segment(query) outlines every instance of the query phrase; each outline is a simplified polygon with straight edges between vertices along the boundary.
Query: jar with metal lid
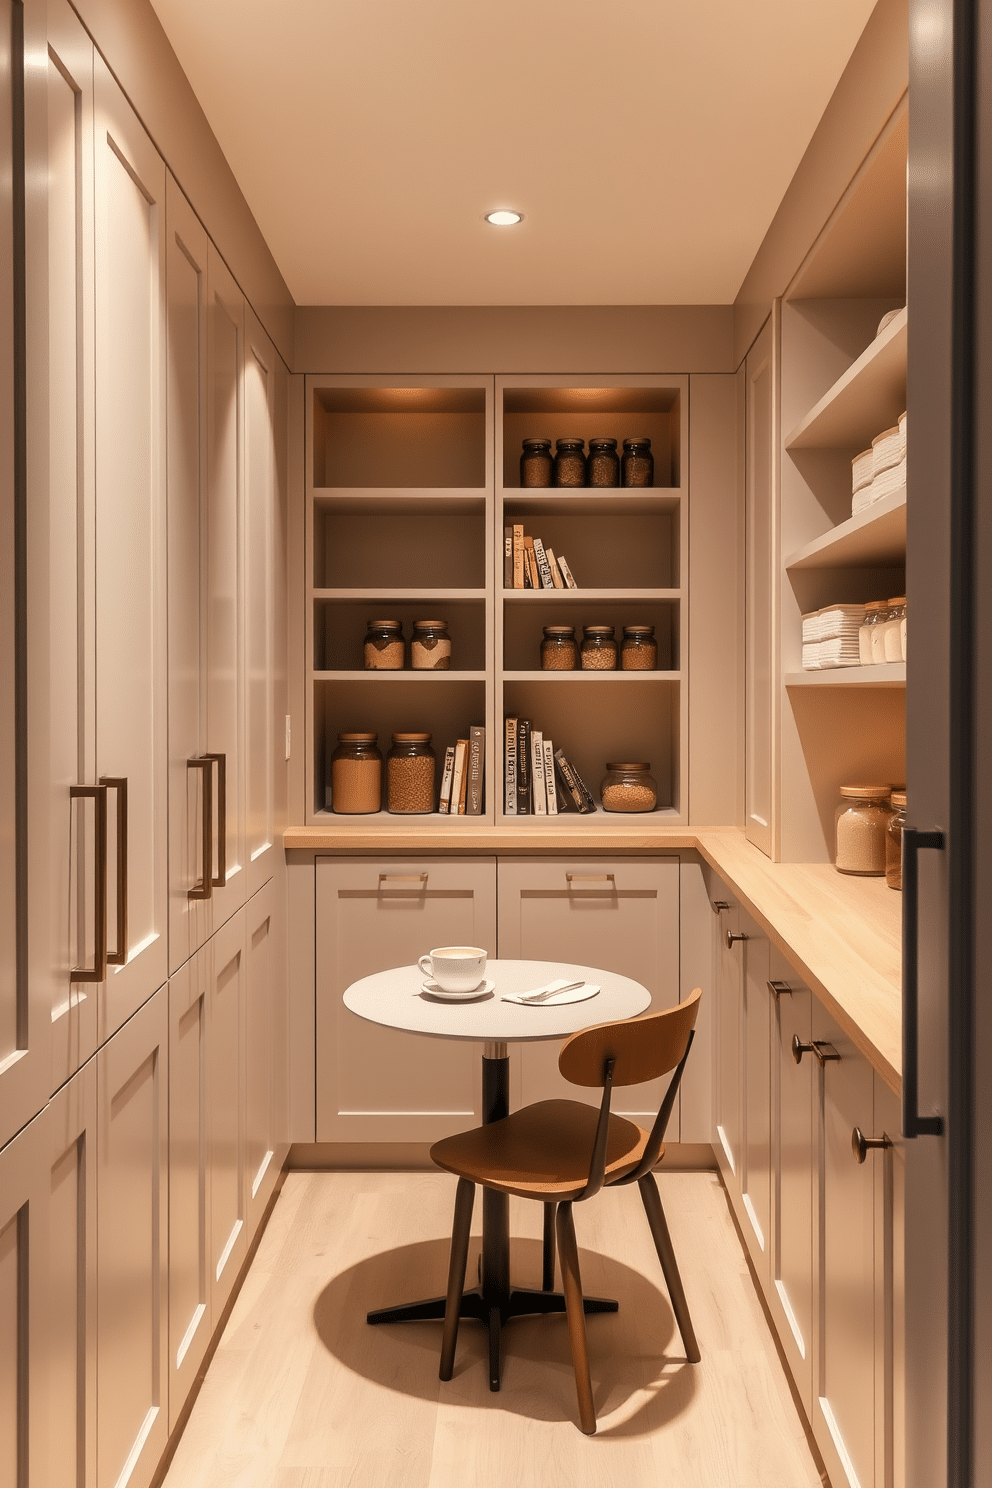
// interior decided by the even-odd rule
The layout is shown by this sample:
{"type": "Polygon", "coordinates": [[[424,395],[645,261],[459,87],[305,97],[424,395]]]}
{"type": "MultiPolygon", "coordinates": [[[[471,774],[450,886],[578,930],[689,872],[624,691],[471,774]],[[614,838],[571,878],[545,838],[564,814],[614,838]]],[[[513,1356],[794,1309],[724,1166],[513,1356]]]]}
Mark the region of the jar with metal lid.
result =
{"type": "Polygon", "coordinates": [[[584,627],[580,661],[582,670],[616,670],[618,654],[614,625],[590,625],[584,627]]]}
{"type": "Polygon", "coordinates": [[[836,857],[835,864],[838,871],[857,876],[882,876],[886,869],[886,831],[890,815],[887,803],[890,792],[889,785],[850,785],[840,787],[841,801],[835,812],[836,857]]]}
{"type": "Polygon", "coordinates": [[[657,804],[657,786],[650,774],[650,764],[646,762],[608,762],[606,775],[601,783],[601,800],[604,811],[619,812],[644,812],[654,810],[657,804]]]}
{"type": "MultiPolygon", "coordinates": [[[[866,602],[865,609],[865,618],[859,629],[859,660],[861,665],[873,665],[873,635],[875,627],[879,626],[884,620],[885,603],[881,601],[866,602]]],[[[881,646],[884,653],[884,638],[881,646]]]]}
{"type": "Polygon", "coordinates": [[[889,601],[883,601],[877,605],[875,621],[871,629],[870,641],[871,653],[871,663],[875,665],[884,664],[886,659],[885,650],[885,642],[886,628],[889,618],[889,601]]]}
{"type": "Polygon", "coordinates": [[[654,459],[651,450],[651,439],[646,437],[623,439],[622,472],[621,484],[625,487],[649,487],[654,485],[654,459]]]}
{"type": "Polygon", "coordinates": [[[377,746],[377,735],[373,732],[354,732],[338,734],[338,745],[331,757],[331,807],[334,812],[346,814],[368,814],[378,812],[381,808],[383,757],[377,746]]]}
{"type": "Polygon", "coordinates": [[[578,648],[574,626],[562,625],[552,625],[543,628],[543,637],[540,650],[542,669],[554,671],[574,670],[577,666],[578,658],[578,648]]]}
{"type": "Polygon", "coordinates": [[[885,878],[888,887],[897,890],[902,890],[902,834],[906,821],[906,807],[907,799],[905,790],[892,789],[890,800],[892,809],[886,827],[885,852],[885,878]]]}
{"type": "Polygon", "coordinates": [[[545,488],[552,486],[553,459],[550,439],[523,439],[522,444],[523,451],[520,462],[520,487],[545,488]]]}
{"type": "Polygon", "coordinates": [[[387,670],[402,669],[404,665],[404,644],[401,621],[396,620],[369,620],[364,643],[364,669],[387,670]]]}
{"type": "Polygon", "coordinates": [[[431,745],[431,733],[393,733],[392,746],[387,757],[387,809],[391,814],[427,814],[434,810],[435,755],[431,745]]]}
{"type": "Polygon", "coordinates": [[[451,642],[446,620],[419,620],[414,622],[411,646],[411,665],[412,669],[445,670],[450,669],[451,655],[451,642]]]}
{"type": "Polygon", "coordinates": [[[904,658],[902,648],[902,632],[905,615],[905,596],[890,599],[887,603],[886,616],[882,630],[882,643],[884,651],[884,658],[887,663],[901,662],[904,658]]]}
{"type": "Polygon", "coordinates": [[[907,659],[907,622],[908,604],[905,599],[903,605],[903,611],[900,624],[900,638],[901,658],[904,663],[907,659]]]}
{"type": "Polygon", "coordinates": [[[655,626],[646,624],[624,625],[621,652],[621,670],[654,670],[657,665],[657,644],[654,634],[655,626]]]}
{"type": "Polygon", "coordinates": [[[583,487],[586,482],[586,460],[584,452],[584,442],[581,438],[569,438],[556,439],[556,451],[553,463],[553,486],[558,487],[583,487]]]}
{"type": "Polygon", "coordinates": [[[586,475],[587,484],[592,487],[616,487],[620,485],[620,462],[617,452],[617,442],[616,438],[598,437],[589,439],[589,450],[586,475]]]}

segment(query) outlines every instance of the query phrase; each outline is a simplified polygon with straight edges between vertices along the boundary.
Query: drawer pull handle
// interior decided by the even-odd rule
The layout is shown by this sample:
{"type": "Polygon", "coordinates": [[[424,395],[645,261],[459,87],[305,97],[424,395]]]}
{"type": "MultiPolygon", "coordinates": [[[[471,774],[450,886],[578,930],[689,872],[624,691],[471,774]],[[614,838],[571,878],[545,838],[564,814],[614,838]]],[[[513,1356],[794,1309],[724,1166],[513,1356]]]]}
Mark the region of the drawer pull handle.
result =
{"type": "Polygon", "coordinates": [[[378,878],[379,888],[386,884],[419,884],[426,887],[428,879],[428,873],[413,874],[405,875],[379,873],[378,878]]]}
{"type": "Polygon", "coordinates": [[[187,770],[198,770],[201,775],[201,850],[202,874],[187,891],[189,900],[204,900],[212,898],[213,828],[213,801],[212,796],[213,762],[205,757],[193,757],[187,760],[187,770]]]}
{"type": "Polygon", "coordinates": [[[566,880],[570,886],[574,883],[611,883],[615,884],[615,876],[613,873],[599,874],[577,874],[566,872],[566,880]]]}
{"type": "Polygon", "coordinates": [[[767,987],[770,993],[775,997],[776,1001],[783,995],[793,996],[795,990],[788,983],[778,980],[768,980],[767,987]]]}
{"type": "Polygon", "coordinates": [[[94,887],[93,898],[94,920],[94,967],[76,967],[69,971],[69,982],[102,983],[107,977],[107,788],[103,783],[95,786],[70,785],[70,800],[93,799],[95,804],[94,839],[94,887]]]}
{"type": "Polygon", "coordinates": [[[939,1114],[921,1115],[919,1111],[918,1068],[918,854],[921,849],[942,850],[946,847],[944,833],[937,831],[923,831],[907,826],[902,830],[902,963],[903,967],[902,986],[902,1074],[903,1134],[907,1139],[923,1135],[940,1136],[944,1132],[943,1119],[939,1114]]]}
{"type": "Polygon", "coordinates": [[[855,1160],[859,1164],[865,1163],[869,1149],[885,1149],[892,1146],[891,1140],[883,1134],[882,1138],[874,1139],[865,1137],[860,1128],[855,1126],[852,1133],[852,1149],[855,1160]]]}
{"type": "Polygon", "coordinates": [[[117,949],[113,952],[107,951],[107,965],[126,966],[128,955],[127,910],[128,904],[128,810],[127,777],[103,777],[99,779],[102,786],[117,791],[117,801],[116,868],[117,872],[116,919],[117,949]]]}
{"type": "Polygon", "coordinates": [[[827,1062],[839,1061],[841,1056],[829,1042],[822,1040],[814,1040],[808,1043],[803,1043],[797,1033],[793,1038],[791,1048],[794,1061],[799,1066],[805,1053],[813,1053],[822,1069],[827,1062]]]}
{"type": "Polygon", "coordinates": [[[720,912],[729,910],[731,906],[729,902],[721,900],[712,901],[712,909],[714,913],[719,914],[720,912]]]}
{"type": "Polygon", "coordinates": [[[728,930],[726,933],[726,944],[728,949],[732,950],[735,942],[740,941],[746,941],[750,938],[746,933],[740,932],[733,932],[728,930]]]}
{"type": "Polygon", "coordinates": [[[227,844],[226,811],[227,798],[226,791],[226,753],[208,753],[202,758],[216,763],[218,780],[217,789],[217,874],[213,876],[213,855],[212,850],[209,868],[212,886],[222,888],[226,886],[226,850],[227,844]]]}

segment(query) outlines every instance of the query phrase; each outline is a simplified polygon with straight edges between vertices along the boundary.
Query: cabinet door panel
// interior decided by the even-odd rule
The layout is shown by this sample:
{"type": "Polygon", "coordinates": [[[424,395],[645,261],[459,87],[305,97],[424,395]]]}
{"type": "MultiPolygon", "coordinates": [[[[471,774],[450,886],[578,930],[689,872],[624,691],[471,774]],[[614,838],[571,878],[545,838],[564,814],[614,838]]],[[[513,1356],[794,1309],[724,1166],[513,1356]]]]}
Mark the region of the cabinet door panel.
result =
{"type": "Polygon", "coordinates": [[[168,1026],[166,989],[160,990],[98,1053],[98,1396],[97,1419],[97,1481],[100,1488],[142,1488],[149,1483],[167,1440],[167,1218],[168,1026]]]}
{"type": "Polygon", "coordinates": [[[715,1119],[717,1155],[732,1193],[740,1193],[743,1180],[743,964],[739,949],[727,943],[727,934],[739,932],[740,911],[732,902],[730,908],[719,913],[715,932],[714,975],[717,1003],[715,1022],[715,1119]]]}
{"type": "Polygon", "coordinates": [[[48,1125],[43,1112],[0,1151],[0,1483],[11,1488],[47,1483],[47,1441],[48,1417],[45,1392],[47,1367],[48,1171],[48,1125]]]}
{"type": "Polygon", "coordinates": [[[282,1011],[285,1006],[285,953],[280,896],[284,885],[281,877],[276,876],[250,899],[246,911],[246,941],[247,975],[245,1034],[246,1052],[246,1184],[250,1236],[255,1233],[278,1175],[276,1152],[280,1137],[280,1118],[285,1080],[286,1047],[282,1011]]]}
{"type": "MultiPolygon", "coordinates": [[[[675,857],[647,859],[593,860],[542,859],[500,860],[498,871],[500,955],[510,958],[559,960],[603,968],[633,978],[651,991],[651,1010],[675,1006],[679,999],[679,859],[675,857]]],[[[550,1098],[584,1099],[598,1104],[598,1094],[568,1084],[558,1072],[559,1041],[520,1045],[514,1060],[520,1071],[519,1099],[523,1104],[550,1098]]],[[[656,1115],[665,1080],[616,1091],[613,1109],[643,1121],[656,1115]]],[[[595,1005],[590,1003],[590,1022],[596,1022],[595,1005]]]]}
{"type": "Polygon", "coordinates": [[[778,304],[745,361],[745,449],[746,469],[745,538],[746,584],[745,830],[749,840],[770,855],[773,842],[772,818],[774,739],[774,684],[772,663],[777,607],[775,598],[776,564],[775,457],[777,426],[777,368],[778,304]]]}
{"type": "Polygon", "coordinates": [[[872,1150],[867,1161],[874,1162],[876,1257],[876,1327],[875,1350],[876,1410],[876,1482],[884,1488],[906,1488],[905,1397],[905,1144],[900,1134],[902,1117],[899,1100],[876,1073],[874,1077],[874,1131],[870,1135],[889,1138],[891,1147],[872,1150]]]}
{"type": "Polygon", "coordinates": [[[213,1318],[218,1318],[237,1275],[246,1250],[246,1220],[244,1138],[244,1051],[245,985],[244,914],[242,909],[208,941],[210,987],[207,1086],[209,1108],[210,1176],[210,1281],[213,1318]]]}
{"type": "Polygon", "coordinates": [[[245,644],[247,697],[246,718],[248,892],[253,893],[271,876],[275,843],[274,796],[275,743],[273,713],[275,679],[273,557],[277,550],[275,523],[275,421],[276,353],[253,313],[247,308],[244,383],[245,410],[246,594],[245,644]]]}
{"type": "Polygon", "coordinates": [[[108,942],[127,956],[108,976],[99,1034],[106,1038],[167,978],[167,836],[165,431],[164,322],[165,174],[163,163],[99,56],[95,61],[96,341],[96,528],[97,774],[127,781],[126,869],[116,850],[124,795],[112,790],[108,847],[108,942]],[[126,930],[117,912],[120,883],[126,879],[126,930]]]}
{"type": "Polygon", "coordinates": [[[356,860],[316,859],[317,944],[316,949],[317,1023],[317,1141],[432,1141],[481,1121],[480,1050],[477,1045],[409,1034],[366,1022],[344,1008],[341,998],[348,985],[362,977],[395,966],[408,965],[432,947],[447,944],[476,944],[492,955],[495,950],[496,871],[493,859],[356,860]]]}
{"type": "Polygon", "coordinates": [[[96,1482],[97,1158],[97,1062],[91,1059],[53,1098],[43,1116],[49,1133],[50,1211],[48,1281],[48,1438],[49,1484],[75,1488],[92,1488],[96,1482]]]}
{"type": "Polygon", "coordinates": [[[769,968],[769,947],[767,937],[749,917],[741,914],[741,928],[748,938],[738,945],[737,953],[743,956],[744,1024],[744,1094],[745,1128],[743,1202],[750,1229],[745,1230],[757,1269],[763,1275],[767,1268],[770,1221],[771,1180],[770,1107],[771,995],[768,990],[769,968]]]}

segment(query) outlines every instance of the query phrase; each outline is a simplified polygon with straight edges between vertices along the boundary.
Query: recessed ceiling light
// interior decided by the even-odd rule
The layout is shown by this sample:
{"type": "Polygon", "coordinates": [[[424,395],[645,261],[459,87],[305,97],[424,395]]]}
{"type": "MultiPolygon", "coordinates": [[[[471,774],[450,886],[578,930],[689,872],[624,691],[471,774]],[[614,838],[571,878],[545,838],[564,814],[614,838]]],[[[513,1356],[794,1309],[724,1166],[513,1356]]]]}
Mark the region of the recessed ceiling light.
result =
{"type": "Polygon", "coordinates": [[[502,227],[517,225],[522,219],[524,214],[511,210],[497,210],[486,214],[485,220],[492,225],[502,227]]]}

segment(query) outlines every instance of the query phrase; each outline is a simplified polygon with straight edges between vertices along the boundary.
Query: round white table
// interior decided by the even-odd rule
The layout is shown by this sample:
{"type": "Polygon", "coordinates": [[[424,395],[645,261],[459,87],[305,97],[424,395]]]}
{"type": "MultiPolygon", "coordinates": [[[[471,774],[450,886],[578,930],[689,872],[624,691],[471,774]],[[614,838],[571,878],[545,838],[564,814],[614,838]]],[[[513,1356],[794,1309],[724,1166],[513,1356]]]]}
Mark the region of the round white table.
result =
{"type": "MultiPolygon", "coordinates": [[[[486,978],[495,984],[492,991],[470,1001],[445,1001],[423,992],[424,974],[416,965],[396,968],[363,978],[347,988],[342,999],[351,1012],[370,1021],[414,1033],[482,1043],[482,1107],[484,1124],[499,1120],[508,1115],[509,1043],[559,1039],[590,1025],[632,1017],[648,1009],[651,994],[638,982],[615,973],[574,964],[517,960],[489,960],[486,978]],[[561,978],[600,986],[597,996],[570,1004],[525,1005],[501,1000],[507,994],[525,992],[561,978]]],[[[480,1285],[463,1293],[461,1316],[482,1322],[489,1330],[490,1388],[500,1388],[500,1334],[503,1325],[515,1316],[564,1312],[564,1296],[553,1290],[553,1252],[548,1238],[553,1235],[554,1205],[545,1205],[545,1262],[543,1290],[510,1287],[509,1197],[493,1190],[483,1189],[483,1234],[480,1285]]],[[[369,1324],[436,1319],[444,1317],[444,1296],[375,1310],[366,1314],[369,1324]]],[[[617,1311],[615,1300],[586,1297],[586,1312],[617,1311]]]]}

